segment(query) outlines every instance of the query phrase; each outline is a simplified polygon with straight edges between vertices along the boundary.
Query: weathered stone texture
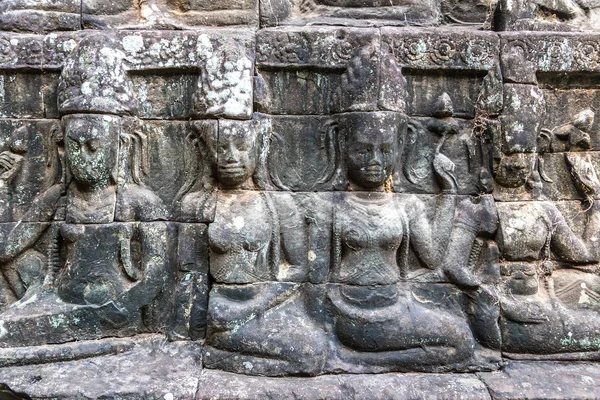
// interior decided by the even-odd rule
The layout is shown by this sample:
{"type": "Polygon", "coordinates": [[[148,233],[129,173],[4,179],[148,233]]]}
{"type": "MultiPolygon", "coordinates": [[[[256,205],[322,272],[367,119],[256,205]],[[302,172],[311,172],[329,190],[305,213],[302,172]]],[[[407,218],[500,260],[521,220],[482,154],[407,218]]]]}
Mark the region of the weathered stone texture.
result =
{"type": "Polygon", "coordinates": [[[0,382],[31,398],[203,399],[208,398],[587,398],[597,396],[599,345],[600,127],[596,113],[600,106],[600,5],[593,1],[367,0],[137,0],[2,0],[0,10],[0,382]],[[90,381],[78,387],[69,381],[73,375],[90,381]]]}

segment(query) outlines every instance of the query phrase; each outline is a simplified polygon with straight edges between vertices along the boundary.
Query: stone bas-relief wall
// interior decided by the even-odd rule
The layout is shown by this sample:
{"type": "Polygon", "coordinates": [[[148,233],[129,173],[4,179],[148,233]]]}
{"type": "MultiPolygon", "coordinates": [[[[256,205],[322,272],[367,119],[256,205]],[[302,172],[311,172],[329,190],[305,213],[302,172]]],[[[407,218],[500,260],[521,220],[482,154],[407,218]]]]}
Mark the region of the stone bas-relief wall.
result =
{"type": "Polygon", "coordinates": [[[0,349],[13,357],[0,358],[0,367],[84,358],[116,351],[126,337],[143,342],[148,334],[191,345],[204,368],[246,375],[297,376],[348,373],[494,371],[510,360],[600,360],[599,195],[600,140],[596,111],[600,105],[600,50],[593,2],[523,2],[301,1],[283,0],[209,3],[204,1],[90,2],[5,0],[0,7],[0,240],[0,349]]]}

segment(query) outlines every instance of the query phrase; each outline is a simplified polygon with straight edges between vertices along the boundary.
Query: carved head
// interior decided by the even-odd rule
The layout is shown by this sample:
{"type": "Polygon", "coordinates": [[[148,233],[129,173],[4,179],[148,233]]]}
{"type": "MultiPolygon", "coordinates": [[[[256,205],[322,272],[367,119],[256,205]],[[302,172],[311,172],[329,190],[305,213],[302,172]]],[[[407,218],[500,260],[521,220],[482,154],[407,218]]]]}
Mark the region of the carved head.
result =
{"type": "Polygon", "coordinates": [[[348,177],[351,183],[365,190],[374,190],[382,188],[388,178],[393,172],[396,166],[398,155],[398,138],[401,130],[406,128],[398,113],[372,112],[370,113],[354,113],[343,116],[340,124],[345,136],[345,161],[348,177]]]}
{"type": "Polygon", "coordinates": [[[501,266],[501,273],[504,277],[507,290],[514,295],[535,295],[538,291],[538,276],[536,264],[530,263],[508,263],[501,266]]]}
{"type": "Polygon", "coordinates": [[[117,116],[84,114],[74,114],[63,117],[65,152],[67,165],[75,181],[80,185],[90,187],[103,187],[109,185],[114,179],[114,171],[118,162],[119,140],[121,125],[121,118],[117,116]]]}
{"type": "Polygon", "coordinates": [[[226,188],[237,188],[249,180],[253,175],[256,169],[258,158],[257,151],[258,147],[257,142],[257,134],[253,124],[243,124],[222,122],[220,125],[219,135],[217,144],[212,146],[216,154],[215,176],[220,185],[226,188]]]}
{"type": "Polygon", "coordinates": [[[536,155],[532,153],[515,153],[517,154],[503,155],[497,167],[495,178],[500,185],[510,188],[517,188],[525,185],[533,170],[536,155]]]}
{"type": "MultiPolygon", "coordinates": [[[[120,149],[121,138],[127,144],[133,136],[140,149],[141,157],[136,157],[146,162],[143,136],[136,130],[127,129],[130,125],[124,123],[125,119],[133,120],[138,110],[130,79],[127,74],[124,63],[125,55],[120,49],[119,43],[111,34],[98,33],[82,39],[65,61],[58,85],[58,107],[62,117],[66,163],[74,181],[81,187],[98,188],[115,182],[119,151],[127,152],[132,146],[120,149]]],[[[136,174],[132,173],[137,184],[136,174]]],[[[132,165],[131,170],[137,170],[132,165]]]]}

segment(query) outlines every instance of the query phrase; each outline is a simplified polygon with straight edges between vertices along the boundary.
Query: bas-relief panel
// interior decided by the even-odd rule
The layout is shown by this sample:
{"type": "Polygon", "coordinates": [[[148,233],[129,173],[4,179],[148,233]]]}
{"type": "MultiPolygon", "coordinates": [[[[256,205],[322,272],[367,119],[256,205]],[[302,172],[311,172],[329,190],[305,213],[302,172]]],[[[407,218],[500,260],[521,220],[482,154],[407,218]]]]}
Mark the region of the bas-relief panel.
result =
{"type": "Polygon", "coordinates": [[[326,24],[324,25],[381,26],[433,26],[443,24],[459,26],[474,26],[488,29],[491,25],[497,1],[465,0],[422,1],[406,0],[273,0],[260,2],[260,21],[262,26],[326,24]]]}
{"type": "MultiPolygon", "coordinates": [[[[3,34],[0,158],[0,310],[0,347],[30,346],[155,332],[174,340],[204,340],[203,366],[244,374],[281,376],[402,371],[446,372],[498,369],[504,357],[519,359],[598,359],[596,330],[600,293],[597,264],[598,196],[597,55],[594,35],[501,34],[463,29],[404,28],[290,27],[258,30],[142,31],[52,33],[47,35],[3,34]]],[[[401,1],[384,8],[373,2],[304,1],[301,12],[325,18],[389,18],[410,4],[401,1]]],[[[84,11],[84,24],[141,28],[127,16],[138,13],[126,2],[84,11]]],[[[156,3],[157,19],[142,28],[171,28],[177,25],[161,7],[180,7],[177,21],[195,25],[196,11],[221,12],[206,2],[156,3]]],[[[460,2],[442,2],[442,10],[461,10],[460,2]]],[[[30,6],[13,2],[8,17],[30,6]]]]}
{"type": "Polygon", "coordinates": [[[109,1],[87,0],[6,0],[0,6],[0,30],[7,31],[41,33],[57,31],[76,31],[82,29],[173,29],[177,30],[211,26],[258,26],[258,0],[252,0],[211,2],[202,0],[152,0],[148,1],[126,0],[109,1]]]}

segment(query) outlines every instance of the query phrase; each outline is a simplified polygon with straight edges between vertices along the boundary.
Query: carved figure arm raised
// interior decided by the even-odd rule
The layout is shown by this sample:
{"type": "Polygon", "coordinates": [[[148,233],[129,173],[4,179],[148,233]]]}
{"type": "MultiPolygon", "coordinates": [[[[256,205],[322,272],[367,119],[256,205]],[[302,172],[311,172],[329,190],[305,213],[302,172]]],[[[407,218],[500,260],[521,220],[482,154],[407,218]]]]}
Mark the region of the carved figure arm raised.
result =
{"type": "Polygon", "coordinates": [[[437,203],[433,220],[430,222],[426,215],[424,204],[417,197],[411,197],[410,203],[406,209],[410,228],[410,240],[412,247],[415,251],[420,259],[428,268],[433,269],[437,268],[441,262],[452,230],[452,226],[454,218],[455,200],[455,196],[443,195],[437,196],[437,203]]]}
{"type": "Polygon", "coordinates": [[[294,201],[288,194],[274,197],[274,204],[277,212],[276,216],[279,220],[279,225],[281,241],[281,247],[283,259],[280,262],[278,280],[296,282],[301,282],[305,280],[307,275],[307,268],[306,256],[308,251],[306,230],[300,213],[294,201]]]}
{"type": "Polygon", "coordinates": [[[590,209],[587,223],[583,239],[577,236],[570,228],[561,212],[553,205],[547,203],[547,213],[550,218],[552,231],[551,235],[550,248],[555,256],[563,261],[580,262],[593,262],[598,261],[597,247],[598,237],[594,237],[594,232],[597,236],[600,226],[600,214],[598,210],[599,205],[594,204],[590,209]]]}
{"type": "Polygon", "coordinates": [[[0,243],[0,262],[6,262],[13,259],[28,248],[34,244],[49,226],[49,222],[53,217],[57,209],[59,200],[61,199],[63,192],[63,186],[58,184],[51,187],[35,198],[31,206],[22,221],[37,221],[35,222],[20,222],[13,228],[4,242],[0,243]]]}
{"type": "Polygon", "coordinates": [[[565,153],[565,159],[571,173],[575,185],[585,198],[584,202],[589,204],[586,210],[587,214],[587,220],[582,240],[570,228],[561,212],[554,205],[547,204],[547,212],[552,224],[552,233],[550,247],[553,253],[562,260],[576,262],[597,262],[600,258],[598,243],[600,239],[600,216],[598,199],[600,199],[600,181],[590,160],[586,160],[572,153],[565,153]]]}
{"type": "Polygon", "coordinates": [[[457,208],[451,235],[446,250],[442,265],[442,269],[450,281],[462,288],[475,288],[479,287],[481,283],[479,278],[469,268],[469,260],[475,240],[480,235],[492,236],[496,230],[498,222],[497,211],[493,197],[488,195],[475,198],[466,198],[460,201],[457,208]]]}
{"type": "Polygon", "coordinates": [[[151,303],[160,291],[163,283],[163,277],[166,272],[167,254],[167,248],[166,244],[167,236],[167,228],[165,223],[159,222],[151,222],[147,223],[136,223],[141,247],[142,261],[138,280],[137,284],[123,294],[118,300],[118,308],[124,308],[131,312],[135,312],[142,307],[151,303]]]}

